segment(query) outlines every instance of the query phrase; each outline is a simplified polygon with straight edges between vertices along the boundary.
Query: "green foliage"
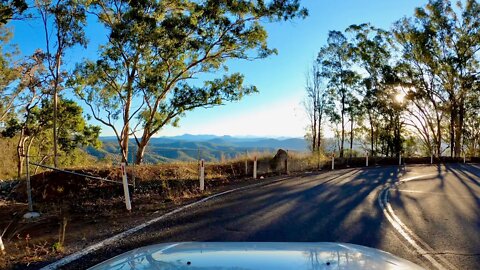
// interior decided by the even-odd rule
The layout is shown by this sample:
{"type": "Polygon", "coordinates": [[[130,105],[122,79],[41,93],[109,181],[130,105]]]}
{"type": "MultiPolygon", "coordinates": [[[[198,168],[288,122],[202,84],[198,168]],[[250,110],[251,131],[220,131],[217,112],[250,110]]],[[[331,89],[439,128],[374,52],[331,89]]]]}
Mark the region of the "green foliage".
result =
{"type": "Polygon", "coordinates": [[[421,149],[430,154],[443,155],[445,142],[449,143],[451,156],[459,156],[465,146],[470,153],[476,153],[480,150],[479,136],[472,126],[478,125],[479,76],[480,26],[480,4],[476,1],[457,2],[454,8],[449,0],[430,0],[426,6],[417,8],[413,17],[406,17],[396,22],[392,32],[379,29],[367,23],[348,27],[344,33],[337,31],[330,31],[327,44],[321,48],[318,58],[322,71],[321,76],[328,81],[334,106],[325,109],[331,123],[339,129],[333,131],[338,139],[338,147],[342,156],[346,121],[350,123],[350,142],[354,140],[354,132],[363,132],[370,145],[371,154],[397,155],[403,151],[413,154],[414,143],[422,142],[421,149]],[[412,132],[418,137],[412,139],[412,132]]]}
{"type": "Polygon", "coordinates": [[[0,122],[4,122],[8,118],[11,111],[14,106],[15,99],[19,94],[19,89],[13,85],[18,79],[20,75],[18,66],[13,60],[17,53],[16,49],[12,50],[7,47],[7,46],[12,36],[10,30],[4,26],[0,26],[0,122]]]}
{"type": "Polygon", "coordinates": [[[14,17],[14,15],[18,15],[24,12],[28,7],[26,1],[22,0],[2,0],[0,3],[0,25],[6,24],[8,21],[14,17]]]}
{"type": "Polygon", "coordinates": [[[261,23],[262,20],[278,21],[307,16],[307,11],[301,8],[297,0],[276,0],[266,3],[262,1],[186,1],[182,0],[162,1],[119,1],[99,0],[91,2],[91,11],[109,31],[109,42],[100,48],[100,58],[96,61],[87,61],[77,66],[74,78],[69,83],[80,98],[84,100],[91,109],[94,118],[113,129],[119,143],[124,161],[128,157],[128,134],[142,133],[137,140],[138,149],[136,161],[141,163],[145,148],[150,138],[166,125],[177,125],[180,117],[186,112],[199,107],[209,107],[221,105],[226,102],[240,100],[243,96],[257,92],[255,86],[244,86],[243,75],[235,73],[211,80],[204,81],[203,86],[193,79],[199,74],[216,72],[229,69],[226,64],[228,59],[251,59],[264,58],[277,52],[267,46],[267,34],[261,23]],[[123,123],[119,130],[114,122],[121,119],[123,123]],[[131,104],[135,99],[140,107],[134,109],[131,104]],[[137,120],[137,125],[133,128],[130,122],[133,118],[137,120]]]}
{"type": "Polygon", "coordinates": [[[419,100],[417,107],[429,131],[423,132],[426,143],[435,142],[437,155],[441,154],[442,137],[444,132],[448,132],[451,156],[460,156],[464,142],[472,139],[465,137],[465,117],[468,112],[467,100],[472,96],[478,97],[478,75],[479,63],[478,52],[480,48],[480,20],[480,4],[474,0],[469,0],[457,3],[457,7],[452,7],[451,1],[441,0],[430,0],[426,6],[417,8],[413,18],[405,18],[397,22],[394,29],[395,37],[402,49],[402,58],[400,62],[404,70],[403,79],[416,88],[411,91],[411,96],[419,100]],[[425,105],[437,112],[433,118],[424,109],[425,105]],[[449,121],[447,131],[442,126],[442,121],[449,121]]]}
{"type": "MultiPolygon", "coordinates": [[[[100,147],[101,143],[99,139],[100,131],[100,126],[87,125],[85,120],[82,115],[82,108],[72,100],[61,99],[58,105],[59,114],[58,117],[59,124],[58,129],[59,148],[63,153],[65,164],[72,165],[73,161],[77,161],[81,158],[86,156],[77,148],[80,146],[87,146],[100,147]]],[[[49,100],[43,99],[38,106],[30,108],[27,117],[24,119],[13,118],[8,121],[5,128],[2,132],[2,136],[11,138],[18,135],[25,136],[37,142],[32,150],[31,155],[36,156],[50,155],[52,145],[51,130],[53,126],[53,106],[49,100]]]]}
{"type": "Polygon", "coordinates": [[[346,117],[349,113],[352,124],[358,114],[359,110],[355,109],[359,104],[356,97],[361,77],[356,71],[352,69],[353,63],[353,56],[354,50],[353,46],[341,32],[337,31],[330,31],[328,37],[326,45],[320,49],[317,60],[321,68],[320,75],[327,80],[329,89],[329,105],[325,111],[332,123],[341,123],[340,135],[341,134],[339,147],[340,157],[344,157],[344,147],[346,124],[346,117]]]}

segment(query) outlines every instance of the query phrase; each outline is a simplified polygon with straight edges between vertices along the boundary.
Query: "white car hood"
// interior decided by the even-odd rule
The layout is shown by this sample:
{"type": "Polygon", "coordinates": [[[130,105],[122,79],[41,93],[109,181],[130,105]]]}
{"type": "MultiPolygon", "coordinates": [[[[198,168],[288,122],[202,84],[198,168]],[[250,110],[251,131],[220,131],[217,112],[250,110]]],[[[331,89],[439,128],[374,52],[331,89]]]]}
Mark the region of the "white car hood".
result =
{"type": "Polygon", "coordinates": [[[248,270],[273,269],[277,270],[290,269],[310,270],[331,269],[341,269],[345,270],[354,269],[424,269],[414,264],[386,252],[371,248],[350,244],[319,242],[321,243],[247,242],[183,242],[181,243],[166,243],[143,247],[125,253],[90,268],[95,270],[114,269],[120,269],[124,270],[135,269],[188,270],[204,270],[208,269],[223,270],[248,270]]]}

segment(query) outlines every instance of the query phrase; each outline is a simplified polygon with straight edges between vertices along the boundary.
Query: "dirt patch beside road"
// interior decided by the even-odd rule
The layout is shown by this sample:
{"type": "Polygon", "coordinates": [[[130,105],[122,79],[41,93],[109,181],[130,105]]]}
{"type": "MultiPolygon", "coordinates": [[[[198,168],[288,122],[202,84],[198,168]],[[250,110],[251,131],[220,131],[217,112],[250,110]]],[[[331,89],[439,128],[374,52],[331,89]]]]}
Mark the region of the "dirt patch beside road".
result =
{"type": "Polygon", "coordinates": [[[49,262],[53,261],[135,226],[171,210],[209,195],[226,190],[254,183],[271,181],[272,179],[263,179],[257,180],[244,178],[226,179],[210,179],[206,181],[206,192],[202,193],[198,190],[198,180],[162,180],[144,181],[140,178],[132,195],[133,210],[129,213],[125,208],[122,186],[110,183],[88,180],[81,177],[73,176],[53,177],[46,172],[32,177],[32,184],[35,209],[43,214],[39,219],[32,221],[26,221],[20,217],[26,212],[27,204],[19,201],[25,200],[24,195],[25,187],[20,185],[11,196],[19,200],[0,200],[0,233],[6,228],[3,238],[6,254],[0,258],[0,269],[36,269],[49,262]],[[65,240],[61,245],[62,233],[62,228],[66,221],[65,240]]]}

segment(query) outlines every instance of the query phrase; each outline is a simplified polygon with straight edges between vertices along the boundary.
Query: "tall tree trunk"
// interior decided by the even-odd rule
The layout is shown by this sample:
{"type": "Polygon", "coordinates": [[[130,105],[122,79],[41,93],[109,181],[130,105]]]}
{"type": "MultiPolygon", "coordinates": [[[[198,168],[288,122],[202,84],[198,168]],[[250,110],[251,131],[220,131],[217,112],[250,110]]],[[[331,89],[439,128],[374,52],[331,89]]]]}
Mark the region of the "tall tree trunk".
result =
{"type": "Polygon", "coordinates": [[[370,125],[370,139],[371,149],[371,153],[370,153],[372,157],[375,156],[374,149],[374,129],[373,118],[371,113],[368,113],[370,125]]]}
{"type": "Polygon", "coordinates": [[[442,137],[441,124],[441,120],[437,118],[437,146],[436,144],[437,150],[437,157],[439,158],[441,157],[441,153],[442,137]]]}
{"type": "Polygon", "coordinates": [[[129,131],[128,133],[129,124],[127,121],[126,123],[123,131],[122,140],[120,144],[122,149],[121,150],[122,158],[122,162],[128,163],[129,137],[129,131]]]}
{"type": "Polygon", "coordinates": [[[340,155],[338,156],[343,157],[344,155],[344,148],[345,130],[345,122],[344,118],[345,110],[345,98],[343,94],[342,98],[342,102],[341,119],[341,125],[342,125],[341,130],[341,134],[340,151],[340,155]]]}
{"type": "Polygon", "coordinates": [[[19,180],[22,176],[23,172],[23,168],[25,153],[25,142],[27,139],[24,135],[24,130],[22,130],[17,145],[17,177],[19,180]]]}
{"type": "MultiPolygon", "coordinates": [[[[123,115],[124,127],[122,131],[122,138],[121,136],[122,142],[121,140],[122,162],[123,162],[128,164],[129,138],[129,132],[130,134],[129,126],[131,101],[132,97],[131,90],[128,90],[127,92],[127,96],[125,102],[125,110],[123,115]]],[[[133,78],[129,84],[129,88],[131,89],[131,85],[133,84],[133,78]]]]}
{"type": "Polygon", "coordinates": [[[318,113],[319,115],[318,121],[318,125],[317,132],[318,130],[317,143],[317,151],[320,151],[321,147],[321,143],[322,133],[321,133],[323,113],[319,111],[318,113]]]}
{"type": "Polygon", "coordinates": [[[148,132],[147,132],[142,136],[141,141],[137,141],[137,148],[135,160],[135,164],[139,165],[139,164],[143,163],[144,159],[144,156],[147,145],[150,138],[148,134],[148,132]]]}
{"type": "Polygon", "coordinates": [[[463,141],[462,142],[463,134],[464,112],[465,111],[463,98],[462,97],[459,101],[457,113],[457,117],[455,119],[456,124],[455,127],[456,127],[455,132],[455,155],[456,157],[460,157],[462,155],[463,141]]]}
{"type": "Polygon", "coordinates": [[[456,105],[454,104],[451,105],[450,118],[450,125],[449,129],[450,135],[450,147],[451,157],[455,157],[455,126],[456,110],[456,105]]]}
{"type": "Polygon", "coordinates": [[[57,82],[55,82],[54,91],[53,101],[54,105],[53,112],[53,133],[54,161],[54,167],[58,167],[58,157],[57,159],[58,153],[58,142],[57,125],[58,105],[58,99],[57,82]]]}
{"type": "Polygon", "coordinates": [[[401,135],[400,126],[401,128],[400,122],[400,118],[398,114],[397,115],[395,119],[394,138],[394,149],[397,159],[401,154],[402,149],[401,142],[401,135]]]}
{"type": "Polygon", "coordinates": [[[317,131],[316,129],[317,125],[317,121],[316,108],[314,108],[313,121],[312,125],[311,126],[312,132],[311,130],[312,140],[312,151],[314,152],[316,151],[317,141],[317,131]]]}
{"type": "Polygon", "coordinates": [[[351,119],[351,125],[350,130],[351,128],[350,137],[350,156],[349,154],[350,159],[352,158],[353,146],[354,132],[353,127],[354,129],[354,125],[353,116],[351,119]]]}

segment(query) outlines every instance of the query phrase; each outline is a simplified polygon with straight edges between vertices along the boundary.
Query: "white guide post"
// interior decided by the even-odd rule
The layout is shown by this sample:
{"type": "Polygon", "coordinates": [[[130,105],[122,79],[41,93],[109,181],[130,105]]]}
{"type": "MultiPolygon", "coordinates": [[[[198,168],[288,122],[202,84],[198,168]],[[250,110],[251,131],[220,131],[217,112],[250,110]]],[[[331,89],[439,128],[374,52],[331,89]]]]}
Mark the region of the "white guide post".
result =
{"type": "Polygon", "coordinates": [[[399,165],[401,165],[402,157],[400,152],[399,155],[399,165]]]}
{"type": "Polygon", "coordinates": [[[368,150],[366,153],[366,167],[370,166],[369,165],[368,156],[368,150]]]}
{"type": "Polygon", "coordinates": [[[433,164],[433,152],[431,155],[431,164],[433,164]]]}
{"type": "Polygon", "coordinates": [[[122,179],[124,192],[126,208],[129,212],[132,209],[131,204],[129,190],[127,176],[126,169],[126,165],[123,161],[121,164],[122,179]]]}
{"type": "Polygon", "coordinates": [[[332,154],[332,170],[334,170],[334,160],[335,156],[333,152],[332,154]]]}
{"type": "Polygon", "coordinates": [[[5,248],[3,242],[1,234],[0,236],[0,254],[3,254],[4,256],[5,252],[5,248]]]}
{"type": "Polygon", "coordinates": [[[204,159],[201,159],[200,166],[200,190],[203,191],[204,191],[204,180],[205,166],[204,159]]]}
{"type": "Polygon", "coordinates": [[[248,173],[248,157],[245,161],[245,174],[247,177],[248,173]]]}
{"type": "Polygon", "coordinates": [[[256,179],[257,177],[257,158],[258,157],[254,156],[253,172],[253,178],[256,179]]]}

